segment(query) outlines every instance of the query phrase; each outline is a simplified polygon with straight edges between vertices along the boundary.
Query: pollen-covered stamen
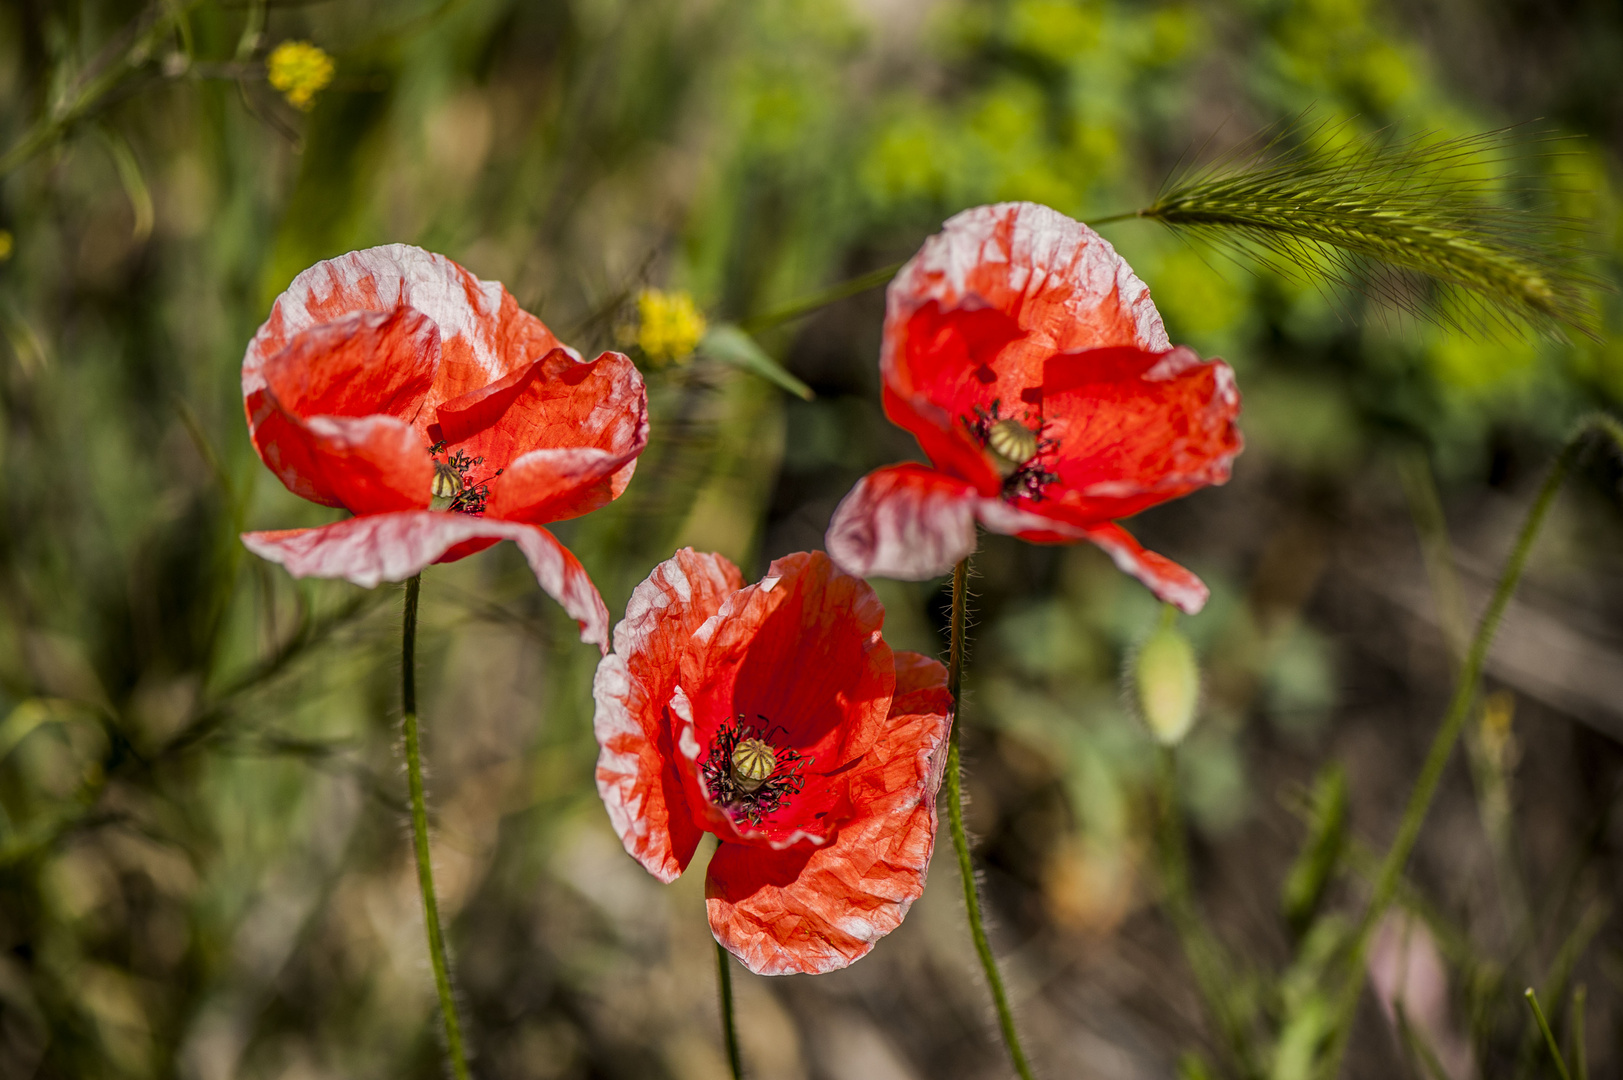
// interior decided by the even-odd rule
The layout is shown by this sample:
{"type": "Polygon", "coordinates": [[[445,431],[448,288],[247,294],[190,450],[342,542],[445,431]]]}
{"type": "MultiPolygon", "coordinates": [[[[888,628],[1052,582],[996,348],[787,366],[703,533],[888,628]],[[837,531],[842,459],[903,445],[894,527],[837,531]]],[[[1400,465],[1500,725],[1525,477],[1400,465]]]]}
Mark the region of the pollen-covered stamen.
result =
{"type": "Polygon", "coordinates": [[[434,460],[434,474],[431,484],[431,508],[477,516],[483,513],[489,497],[489,481],[505,471],[499,469],[486,480],[475,482],[471,476],[471,470],[484,462],[483,457],[470,457],[463,449],[452,452],[442,461],[438,456],[446,452],[443,440],[428,449],[434,460]]]}
{"type": "Polygon", "coordinates": [[[1035,500],[1043,499],[1044,487],[1058,480],[1057,475],[1043,468],[1039,459],[1057,447],[1057,441],[1041,436],[1045,425],[1039,420],[1034,429],[1029,412],[1024,419],[1000,416],[1000,400],[993,400],[990,410],[978,405],[974,406],[974,415],[964,418],[965,424],[986,450],[988,458],[1003,479],[1002,497],[1011,500],[1022,496],[1035,500]]]}
{"type": "Polygon", "coordinates": [[[791,748],[774,746],[770,737],[782,727],[768,729],[769,721],[758,715],[759,725],[750,725],[740,713],[736,723],[725,725],[716,735],[700,771],[705,787],[714,803],[736,821],[742,820],[757,826],[784,804],[788,797],[801,792],[804,782],[803,769],[810,760],[791,748]]]}

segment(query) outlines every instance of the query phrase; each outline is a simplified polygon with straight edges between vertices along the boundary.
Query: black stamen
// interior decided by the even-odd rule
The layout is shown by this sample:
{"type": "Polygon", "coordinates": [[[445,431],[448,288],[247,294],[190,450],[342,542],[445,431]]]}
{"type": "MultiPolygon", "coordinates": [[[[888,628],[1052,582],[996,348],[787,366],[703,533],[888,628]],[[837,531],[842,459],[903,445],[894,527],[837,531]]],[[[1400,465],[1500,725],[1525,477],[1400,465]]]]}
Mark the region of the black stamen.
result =
{"type": "Polygon", "coordinates": [[[770,727],[766,717],[758,716],[761,726],[752,725],[739,713],[736,724],[728,723],[717,734],[701,767],[701,774],[711,799],[736,821],[741,818],[758,827],[791,796],[800,792],[804,784],[803,770],[811,759],[790,748],[774,749],[776,766],[772,775],[752,790],[745,790],[734,775],[733,754],[739,743],[748,738],[756,738],[770,743],[773,733],[785,730],[780,726],[770,727]]]}

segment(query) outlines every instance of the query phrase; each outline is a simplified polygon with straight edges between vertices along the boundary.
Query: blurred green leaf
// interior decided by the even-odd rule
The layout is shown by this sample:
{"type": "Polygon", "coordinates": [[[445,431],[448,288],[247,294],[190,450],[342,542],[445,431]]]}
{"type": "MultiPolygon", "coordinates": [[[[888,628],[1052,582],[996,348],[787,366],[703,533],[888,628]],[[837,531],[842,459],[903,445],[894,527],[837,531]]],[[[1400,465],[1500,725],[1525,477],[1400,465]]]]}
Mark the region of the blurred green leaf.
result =
{"type": "Polygon", "coordinates": [[[813,400],[816,396],[807,385],[785,369],[761,348],[754,338],[734,324],[721,323],[711,326],[700,343],[697,351],[701,354],[750,372],[807,401],[813,400]]]}
{"type": "Polygon", "coordinates": [[[1322,770],[1315,782],[1310,812],[1308,836],[1302,850],[1285,879],[1281,900],[1283,914],[1293,936],[1300,938],[1313,923],[1329,885],[1333,879],[1347,843],[1348,794],[1345,773],[1340,764],[1333,764],[1322,770]]]}

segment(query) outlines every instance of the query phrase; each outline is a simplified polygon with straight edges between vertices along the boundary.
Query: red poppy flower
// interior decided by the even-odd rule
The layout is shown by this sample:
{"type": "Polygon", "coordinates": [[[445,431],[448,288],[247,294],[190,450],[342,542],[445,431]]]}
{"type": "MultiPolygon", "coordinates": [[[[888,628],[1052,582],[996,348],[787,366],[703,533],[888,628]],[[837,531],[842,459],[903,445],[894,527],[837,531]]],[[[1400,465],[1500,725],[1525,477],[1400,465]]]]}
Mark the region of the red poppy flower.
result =
{"type": "Polygon", "coordinates": [[[248,346],[241,374],[250,435],[263,462],[298,496],[351,511],[354,517],[318,528],[246,533],[242,540],[256,554],[284,565],[294,576],[340,577],[366,587],[411,576],[430,563],[454,561],[508,538],[518,544],[540,583],[581,626],[582,638],[607,650],[608,612],[578,559],[541,525],[584,514],[620,496],[648,439],[646,396],[641,377],[627,357],[611,351],[586,364],[496,282],[483,282],[447,258],[405,245],[388,245],[321,262],[296,277],[248,346]]]}
{"type": "Polygon", "coordinates": [[[738,569],[721,556],[683,550],[661,565],[635,590],[594,683],[598,789],[627,851],[664,883],[682,874],[706,831],[720,840],[708,869],[706,892],[710,925],[717,940],[757,974],[814,973],[845,967],[899,924],[923,887],[936,831],[935,796],[942,779],[951,708],[942,664],[916,653],[892,652],[880,635],[884,609],[867,583],[842,573],[821,551],[775,560],[762,582],[745,588],[738,569]]]}
{"type": "Polygon", "coordinates": [[[1208,591],[1191,572],[1141,546],[1114,521],[1207,485],[1224,483],[1242,444],[1235,422],[1240,403],[1231,368],[1220,361],[1203,362],[1189,348],[1171,347],[1148,290],[1107,242],[1089,228],[1039,204],[1013,203],[971,209],[951,218],[889,285],[881,361],[884,408],[889,419],[913,433],[935,467],[907,464],[880,469],[861,480],[834,514],[826,541],[830,554],[851,573],[913,579],[935,576],[975,550],[975,524],[1038,542],[1092,541],[1162,598],[1192,613],[1202,607],[1208,591]]]}

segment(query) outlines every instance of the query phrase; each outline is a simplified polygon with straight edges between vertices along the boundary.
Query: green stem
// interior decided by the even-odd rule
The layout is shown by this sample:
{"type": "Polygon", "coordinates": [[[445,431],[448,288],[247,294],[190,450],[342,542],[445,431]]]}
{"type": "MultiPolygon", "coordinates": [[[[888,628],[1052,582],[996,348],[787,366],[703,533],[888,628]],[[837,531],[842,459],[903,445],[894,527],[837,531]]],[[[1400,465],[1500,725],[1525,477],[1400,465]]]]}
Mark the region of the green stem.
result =
{"type": "Polygon", "coordinates": [[[449,968],[433,880],[419,738],[415,678],[415,640],[421,575],[415,575],[406,582],[402,659],[403,725],[415,856],[422,899],[430,958],[445,1027],[446,1047],[455,1080],[469,1080],[470,1074],[465,1057],[462,1034],[449,975],[449,968]]]}
{"type": "Polygon", "coordinates": [[[736,1025],[729,953],[718,941],[716,945],[718,980],[724,1036],[727,1054],[733,1080],[742,1080],[743,1072],[736,1025]]]}
{"type": "Polygon", "coordinates": [[[743,320],[739,324],[741,328],[752,334],[812,313],[835,302],[887,283],[905,264],[897,263],[882,267],[846,281],[838,283],[812,296],[791,303],[782,308],[743,320]]]}
{"type": "Polygon", "coordinates": [[[1032,1080],[1031,1070],[1021,1045],[1004,985],[985,931],[963,818],[960,771],[961,679],[964,659],[968,564],[967,557],[955,566],[953,578],[950,648],[948,670],[948,689],[953,702],[953,717],[945,776],[949,822],[962,882],[968,919],[976,950],[994,1001],[1003,1038],[1017,1074],[1024,1080],[1032,1080]]]}
{"type": "Polygon", "coordinates": [[[1324,1061],[1323,1075],[1337,1076],[1348,1043],[1362,993],[1365,955],[1375,927],[1397,892],[1403,872],[1453,750],[1472,711],[1488,652],[1499,624],[1522,575],[1533,544],[1556,495],[1588,435],[1599,430],[1623,449],[1623,426],[1610,416],[1598,415],[1583,420],[1557,456],[1524,522],[1487,606],[1480,619],[1461,667],[1456,689],[1416,781],[1395,838],[1380,867],[1370,902],[1358,926],[1348,960],[1348,969],[1338,1005],[1334,1036],[1324,1061]]]}
{"type": "Polygon", "coordinates": [[[1571,1080],[1570,1074],[1553,1032],[1539,1003],[1535,991],[1529,987],[1524,994],[1559,1074],[1562,1080],[1571,1080]]]}

